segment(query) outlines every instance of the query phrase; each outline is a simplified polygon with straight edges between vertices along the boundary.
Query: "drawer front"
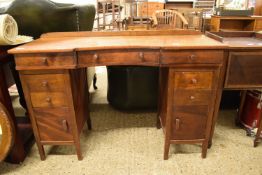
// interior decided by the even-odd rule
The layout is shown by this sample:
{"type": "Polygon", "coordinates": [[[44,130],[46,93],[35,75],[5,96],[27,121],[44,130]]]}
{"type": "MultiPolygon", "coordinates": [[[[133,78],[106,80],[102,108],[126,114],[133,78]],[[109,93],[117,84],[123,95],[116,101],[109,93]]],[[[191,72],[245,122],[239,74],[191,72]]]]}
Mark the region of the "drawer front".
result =
{"type": "Polygon", "coordinates": [[[79,65],[81,66],[89,65],[93,66],[98,65],[127,65],[134,64],[132,65],[141,64],[159,64],[159,51],[149,50],[127,50],[123,51],[119,50],[120,51],[111,50],[107,50],[105,51],[86,51],[80,52],[78,53],[79,65]]]}
{"type": "Polygon", "coordinates": [[[191,51],[163,51],[161,55],[161,63],[164,64],[182,64],[193,63],[212,64],[222,64],[223,60],[223,51],[207,51],[209,50],[201,51],[197,51],[193,50],[191,51]]]}
{"type": "Polygon", "coordinates": [[[30,92],[64,92],[65,87],[64,76],[63,74],[43,74],[41,75],[24,75],[24,78],[28,87],[30,92]]]}
{"type": "Polygon", "coordinates": [[[76,66],[76,59],[72,53],[68,54],[63,53],[57,54],[32,54],[22,55],[18,55],[15,57],[16,65],[16,69],[20,70],[27,69],[29,66],[31,70],[35,68],[36,69],[40,69],[38,68],[45,69],[49,69],[56,68],[54,69],[65,68],[75,68],[76,66]]]}
{"type": "Polygon", "coordinates": [[[44,110],[42,109],[34,109],[34,112],[38,130],[39,130],[40,140],[43,141],[73,141],[73,138],[71,130],[70,124],[68,121],[68,116],[69,112],[68,108],[48,108],[44,110]]]}
{"type": "Polygon", "coordinates": [[[212,91],[210,90],[176,90],[174,93],[174,102],[173,102],[175,106],[180,106],[197,105],[209,105],[210,102],[212,98],[212,91]]]}
{"type": "Polygon", "coordinates": [[[204,139],[205,137],[207,121],[207,117],[208,113],[207,106],[196,106],[186,107],[180,106],[182,107],[175,107],[172,119],[171,132],[171,138],[174,140],[187,140],[204,139]]]}
{"type": "Polygon", "coordinates": [[[255,31],[259,31],[262,30],[262,20],[260,19],[256,19],[255,26],[255,31]]]}
{"type": "Polygon", "coordinates": [[[262,52],[231,52],[229,58],[228,67],[226,75],[225,86],[227,88],[250,88],[254,87],[254,88],[262,86],[262,52]]]}
{"type": "Polygon", "coordinates": [[[63,107],[68,106],[66,99],[67,100],[65,93],[61,92],[32,92],[31,94],[30,92],[32,106],[35,108],[52,107],[63,107]]]}
{"type": "Polygon", "coordinates": [[[174,88],[177,89],[212,89],[213,77],[213,72],[176,72],[175,75],[175,84],[174,88]]]}

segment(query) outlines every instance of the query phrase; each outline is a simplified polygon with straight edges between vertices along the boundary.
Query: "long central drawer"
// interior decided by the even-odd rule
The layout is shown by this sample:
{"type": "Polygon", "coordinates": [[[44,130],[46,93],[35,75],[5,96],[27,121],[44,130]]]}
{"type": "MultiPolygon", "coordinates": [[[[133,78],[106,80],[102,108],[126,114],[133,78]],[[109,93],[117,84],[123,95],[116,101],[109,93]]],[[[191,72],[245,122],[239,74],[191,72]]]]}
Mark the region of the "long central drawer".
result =
{"type": "Polygon", "coordinates": [[[123,50],[108,50],[88,51],[82,51],[78,52],[78,61],[79,65],[83,67],[86,66],[107,65],[158,65],[159,63],[159,54],[160,56],[159,50],[145,49],[127,49],[123,50]]]}

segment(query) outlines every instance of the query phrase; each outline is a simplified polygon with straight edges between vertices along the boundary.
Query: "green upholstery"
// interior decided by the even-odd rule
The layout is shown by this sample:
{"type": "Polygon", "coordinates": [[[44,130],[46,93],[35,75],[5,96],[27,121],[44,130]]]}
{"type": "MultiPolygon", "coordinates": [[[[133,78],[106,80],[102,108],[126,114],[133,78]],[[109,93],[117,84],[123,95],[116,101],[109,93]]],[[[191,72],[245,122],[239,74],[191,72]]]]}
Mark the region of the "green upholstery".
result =
{"type": "Polygon", "coordinates": [[[14,17],[18,25],[20,35],[27,35],[32,36],[37,39],[41,34],[49,32],[70,31],[88,31],[92,30],[94,21],[95,13],[95,5],[80,5],[68,4],[56,3],[52,1],[46,0],[10,0],[10,4],[4,7],[1,6],[0,10],[0,14],[7,13],[14,17]]]}

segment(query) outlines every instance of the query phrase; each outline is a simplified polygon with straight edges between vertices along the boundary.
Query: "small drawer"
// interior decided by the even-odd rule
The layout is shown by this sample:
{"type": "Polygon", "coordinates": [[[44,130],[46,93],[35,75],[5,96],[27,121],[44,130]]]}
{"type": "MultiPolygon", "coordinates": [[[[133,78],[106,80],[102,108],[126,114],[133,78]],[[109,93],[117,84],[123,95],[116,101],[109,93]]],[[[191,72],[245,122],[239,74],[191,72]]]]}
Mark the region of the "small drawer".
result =
{"type": "Polygon", "coordinates": [[[61,92],[34,92],[30,93],[32,105],[34,108],[51,107],[63,107],[68,106],[67,101],[67,97],[66,99],[65,93],[61,92]]]}
{"type": "Polygon", "coordinates": [[[24,75],[24,78],[28,87],[30,92],[64,92],[65,87],[64,76],[63,74],[42,74],[40,75],[24,75]]]}
{"type": "Polygon", "coordinates": [[[102,65],[130,65],[140,64],[140,65],[144,63],[147,64],[159,64],[159,51],[155,50],[136,50],[138,49],[130,50],[128,49],[124,51],[120,50],[116,50],[96,51],[83,51],[78,53],[79,63],[80,66],[84,66],[89,65],[89,66],[102,65]]]}
{"type": "Polygon", "coordinates": [[[207,106],[209,105],[212,98],[211,93],[212,95],[212,91],[208,90],[176,90],[174,93],[174,106],[178,106],[195,105],[203,105],[207,106]]]}
{"type": "Polygon", "coordinates": [[[38,54],[16,55],[15,59],[16,63],[16,69],[19,70],[26,70],[29,66],[31,71],[33,69],[35,68],[38,69],[40,68],[43,69],[51,69],[52,67],[56,69],[63,68],[72,68],[76,67],[76,59],[72,53],[58,53],[54,54],[38,54]]]}
{"type": "Polygon", "coordinates": [[[55,142],[64,141],[73,141],[73,138],[70,126],[70,124],[68,121],[68,117],[69,112],[68,108],[48,108],[44,110],[40,109],[34,109],[34,113],[38,130],[39,132],[41,142],[42,141],[57,141],[55,142]]]}
{"type": "Polygon", "coordinates": [[[207,50],[203,51],[194,51],[196,50],[188,51],[171,51],[165,50],[162,52],[161,59],[162,57],[161,62],[163,64],[184,64],[191,63],[210,64],[222,64],[223,60],[223,51],[211,51],[207,50]]]}
{"type": "Polygon", "coordinates": [[[179,106],[181,107],[177,107],[174,109],[175,111],[172,116],[171,127],[172,127],[171,132],[171,139],[176,140],[186,140],[205,139],[208,112],[207,107],[201,106],[195,106],[189,107],[179,106]]]}
{"type": "Polygon", "coordinates": [[[212,89],[213,79],[213,72],[210,72],[206,71],[208,72],[176,72],[175,75],[175,84],[174,88],[177,89],[212,89]]]}

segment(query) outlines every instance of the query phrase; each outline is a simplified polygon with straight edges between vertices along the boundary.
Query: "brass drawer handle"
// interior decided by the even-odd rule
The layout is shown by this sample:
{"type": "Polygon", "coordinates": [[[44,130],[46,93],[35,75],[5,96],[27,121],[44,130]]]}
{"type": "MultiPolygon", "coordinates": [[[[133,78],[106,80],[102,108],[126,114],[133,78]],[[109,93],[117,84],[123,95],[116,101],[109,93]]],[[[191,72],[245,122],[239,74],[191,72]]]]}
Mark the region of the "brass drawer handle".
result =
{"type": "Polygon", "coordinates": [[[189,56],[189,60],[191,61],[195,61],[196,59],[196,55],[193,54],[189,56]]]}
{"type": "Polygon", "coordinates": [[[140,52],[139,55],[140,60],[143,61],[144,61],[144,53],[142,52],[140,52]]]}
{"type": "Polygon", "coordinates": [[[178,130],[179,130],[180,126],[180,119],[176,119],[175,129],[178,130]]]}
{"type": "Polygon", "coordinates": [[[195,99],[195,96],[190,96],[190,99],[193,100],[195,99]]]}
{"type": "Polygon", "coordinates": [[[191,80],[192,84],[196,84],[197,83],[197,79],[194,78],[191,80]]]}
{"type": "Polygon", "coordinates": [[[43,81],[42,84],[43,87],[47,87],[48,85],[48,81],[43,81]]]}
{"type": "Polygon", "coordinates": [[[50,97],[47,97],[46,100],[46,102],[51,103],[51,101],[52,101],[50,97]]]}
{"type": "Polygon", "coordinates": [[[65,120],[62,120],[62,126],[65,132],[68,132],[68,125],[67,120],[63,119],[65,120]]]}

